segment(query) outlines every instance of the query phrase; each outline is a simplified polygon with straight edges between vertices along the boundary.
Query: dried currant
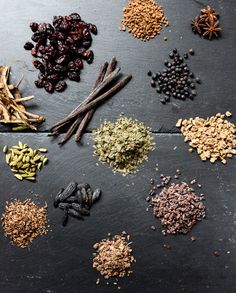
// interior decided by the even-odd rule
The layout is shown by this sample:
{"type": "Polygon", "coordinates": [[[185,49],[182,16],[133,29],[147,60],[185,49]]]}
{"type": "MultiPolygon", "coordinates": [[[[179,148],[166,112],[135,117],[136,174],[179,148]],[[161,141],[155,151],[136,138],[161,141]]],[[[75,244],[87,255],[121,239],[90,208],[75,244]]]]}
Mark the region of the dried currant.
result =
{"type": "Polygon", "coordinates": [[[52,83],[48,81],[46,82],[45,82],[44,86],[45,90],[49,93],[53,93],[54,92],[54,88],[52,83]]]}
{"type": "Polygon", "coordinates": [[[32,22],[31,24],[30,22],[30,27],[32,31],[32,32],[36,32],[38,29],[38,23],[34,22],[32,22]]]}
{"type": "Polygon", "coordinates": [[[67,83],[64,81],[60,81],[55,85],[55,89],[57,92],[61,92],[65,90],[67,86],[67,83]]]}
{"type": "Polygon", "coordinates": [[[34,45],[30,42],[26,42],[24,46],[24,49],[27,50],[32,50],[30,49],[34,48],[34,45]]]}
{"type": "Polygon", "coordinates": [[[75,81],[80,81],[80,76],[77,72],[73,71],[72,72],[68,72],[67,75],[70,80],[75,81]]]}
{"type": "Polygon", "coordinates": [[[97,27],[93,24],[82,21],[80,15],[77,13],[73,13],[67,16],[54,16],[52,24],[31,22],[30,27],[33,33],[32,38],[36,45],[33,45],[30,41],[25,44],[25,49],[30,50],[32,55],[38,58],[32,62],[39,71],[38,79],[34,84],[38,87],[44,87],[46,91],[52,93],[54,90],[59,91],[63,91],[67,86],[63,79],[67,77],[72,80],[76,81],[80,81],[80,70],[83,69],[83,61],[80,59],[85,59],[88,63],[92,63],[94,58],[93,52],[89,50],[92,42],[92,37],[90,33],[97,34],[97,27]]]}
{"type": "Polygon", "coordinates": [[[37,88],[38,87],[39,88],[43,88],[45,83],[42,79],[38,79],[40,80],[37,80],[34,82],[37,88]]]}

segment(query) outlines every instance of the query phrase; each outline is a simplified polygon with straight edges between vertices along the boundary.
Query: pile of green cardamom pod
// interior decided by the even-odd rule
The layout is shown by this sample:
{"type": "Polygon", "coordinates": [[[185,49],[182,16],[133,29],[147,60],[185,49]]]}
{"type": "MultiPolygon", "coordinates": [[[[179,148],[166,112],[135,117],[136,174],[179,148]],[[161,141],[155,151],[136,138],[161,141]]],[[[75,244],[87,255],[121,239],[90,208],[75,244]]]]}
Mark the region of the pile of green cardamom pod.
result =
{"type": "Polygon", "coordinates": [[[36,172],[40,170],[41,170],[42,166],[46,164],[48,160],[46,156],[45,155],[41,155],[38,153],[46,153],[48,149],[42,148],[36,149],[34,150],[26,144],[21,143],[23,142],[19,142],[17,146],[13,146],[9,149],[8,150],[8,146],[4,146],[3,151],[6,155],[6,163],[11,167],[11,171],[13,172],[15,177],[20,180],[26,179],[29,180],[34,181],[36,177],[36,172]]]}

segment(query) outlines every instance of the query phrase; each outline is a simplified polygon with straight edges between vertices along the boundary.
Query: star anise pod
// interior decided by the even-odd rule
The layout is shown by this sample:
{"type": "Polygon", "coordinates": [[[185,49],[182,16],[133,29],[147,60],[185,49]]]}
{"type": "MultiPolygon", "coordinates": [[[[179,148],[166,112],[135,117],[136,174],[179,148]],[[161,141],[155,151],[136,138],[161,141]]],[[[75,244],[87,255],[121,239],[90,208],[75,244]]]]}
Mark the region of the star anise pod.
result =
{"type": "Polygon", "coordinates": [[[204,20],[199,17],[201,16],[197,16],[192,22],[191,24],[192,28],[192,30],[194,33],[198,32],[201,36],[202,32],[201,29],[203,26],[203,22],[204,20]]]}
{"type": "Polygon", "coordinates": [[[212,39],[212,38],[214,35],[217,39],[219,32],[220,34],[221,29],[222,28],[218,27],[219,23],[219,21],[214,22],[212,19],[209,23],[207,22],[206,22],[206,26],[202,28],[206,31],[203,33],[203,37],[208,37],[206,38],[212,39]]]}
{"type": "Polygon", "coordinates": [[[207,21],[216,20],[219,18],[219,13],[215,12],[215,10],[208,5],[207,7],[201,10],[202,16],[201,14],[200,18],[204,18],[206,22],[207,21]]]}

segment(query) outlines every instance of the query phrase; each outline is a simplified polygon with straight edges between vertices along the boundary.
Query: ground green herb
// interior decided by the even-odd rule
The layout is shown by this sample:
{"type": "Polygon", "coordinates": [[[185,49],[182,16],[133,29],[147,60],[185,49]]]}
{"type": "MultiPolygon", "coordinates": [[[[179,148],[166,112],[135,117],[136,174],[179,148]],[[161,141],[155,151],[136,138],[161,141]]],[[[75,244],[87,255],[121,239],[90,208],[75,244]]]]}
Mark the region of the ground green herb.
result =
{"type": "Polygon", "coordinates": [[[130,118],[125,117],[121,117],[114,123],[105,121],[99,128],[93,131],[94,135],[94,145],[95,151],[94,153],[98,156],[100,161],[104,163],[108,163],[112,167],[114,171],[118,171],[123,173],[124,176],[132,172],[136,171],[139,166],[143,161],[148,160],[148,155],[149,151],[154,150],[155,146],[152,140],[149,129],[144,126],[144,124],[130,118]]]}

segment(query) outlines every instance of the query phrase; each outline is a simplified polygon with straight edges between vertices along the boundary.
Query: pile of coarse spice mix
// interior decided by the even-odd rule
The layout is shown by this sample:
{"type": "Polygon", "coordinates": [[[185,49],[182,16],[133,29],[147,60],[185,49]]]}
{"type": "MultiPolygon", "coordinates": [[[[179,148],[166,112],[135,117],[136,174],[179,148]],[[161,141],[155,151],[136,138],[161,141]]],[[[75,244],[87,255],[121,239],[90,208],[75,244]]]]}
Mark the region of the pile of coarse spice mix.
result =
{"type": "MultiPolygon", "coordinates": [[[[146,199],[150,203],[150,207],[153,209],[153,213],[160,221],[164,229],[162,231],[163,235],[170,234],[185,234],[189,233],[194,225],[198,222],[205,218],[205,206],[203,202],[205,198],[203,194],[197,195],[193,188],[185,182],[175,182],[171,183],[172,177],[161,174],[161,182],[152,188],[149,193],[150,196],[146,199]]],[[[180,173],[179,169],[176,172],[175,179],[179,179],[180,173]]],[[[197,183],[196,178],[190,182],[191,186],[197,183]]],[[[154,226],[150,227],[155,231],[154,226]]],[[[200,183],[197,187],[201,188],[200,183]]],[[[154,184],[154,180],[152,180],[152,184],[154,184]]]]}
{"type": "Polygon", "coordinates": [[[232,114],[228,111],[224,114],[219,113],[214,116],[205,119],[198,117],[187,119],[179,119],[175,127],[179,127],[182,133],[185,137],[185,142],[189,142],[190,147],[189,151],[192,152],[195,148],[202,161],[210,160],[211,163],[215,163],[219,159],[223,164],[227,164],[226,158],[232,158],[236,153],[236,135],[235,137],[236,128],[234,124],[225,119],[225,116],[229,118],[232,114]]]}
{"type": "Polygon", "coordinates": [[[27,199],[23,201],[17,199],[6,203],[5,211],[1,218],[2,222],[2,226],[6,237],[10,237],[13,243],[22,248],[27,247],[37,236],[46,234],[48,230],[49,226],[47,224],[47,203],[42,207],[40,207],[34,203],[31,199],[27,199]]]}
{"type": "Polygon", "coordinates": [[[144,126],[144,124],[130,118],[124,117],[120,117],[115,123],[109,122],[105,122],[97,129],[93,131],[95,146],[94,144],[95,152],[101,162],[109,164],[113,169],[114,172],[118,171],[125,175],[137,171],[137,169],[143,161],[148,160],[148,152],[154,150],[155,145],[151,136],[149,129],[144,126]]]}
{"type": "MultiPolygon", "coordinates": [[[[103,240],[99,243],[95,243],[93,247],[97,252],[92,255],[94,256],[93,261],[93,267],[99,271],[102,276],[106,279],[112,278],[120,278],[125,276],[129,276],[132,272],[131,268],[132,264],[137,261],[133,258],[131,244],[129,241],[130,237],[126,232],[122,232],[120,235],[116,235],[103,240]]],[[[99,284],[100,280],[98,278],[96,284],[99,284]]],[[[113,282],[114,285],[117,285],[117,282],[113,282]]]]}
{"type": "Polygon", "coordinates": [[[4,146],[3,151],[6,155],[6,163],[11,167],[11,171],[13,172],[15,177],[20,180],[26,179],[28,180],[35,181],[37,171],[40,171],[41,169],[48,161],[47,157],[44,155],[40,155],[40,153],[46,153],[48,149],[42,148],[36,149],[34,150],[26,144],[21,143],[23,142],[19,142],[18,145],[13,146],[9,149],[8,150],[8,146],[4,146]]]}
{"type": "Polygon", "coordinates": [[[159,5],[153,0],[129,0],[128,4],[124,7],[123,12],[123,19],[121,25],[120,30],[125,31],[127,27],[129,32],[135,37],[143,41],[147,41],[153,38],[161,32],[163,26],[168,26],[168,20],[164,13],[163,8],[159,5]]]}

